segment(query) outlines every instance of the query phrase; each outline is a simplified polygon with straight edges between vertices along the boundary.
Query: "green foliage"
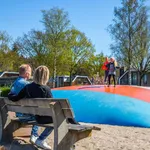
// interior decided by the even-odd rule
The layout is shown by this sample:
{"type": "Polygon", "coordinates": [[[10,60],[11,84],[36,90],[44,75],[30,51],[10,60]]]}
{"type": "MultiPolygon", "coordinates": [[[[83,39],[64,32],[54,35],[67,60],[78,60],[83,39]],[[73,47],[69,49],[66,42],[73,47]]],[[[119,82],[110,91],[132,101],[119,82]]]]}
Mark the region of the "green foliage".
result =
{"type": "Polygon", "coordinates": [[[148,10],[146,6],[144,4],[145,0],[122,0],[122,6],[118,8],[115,8],[114,13],[114,17],[113,22],[109,27],[109,31],[113,38],[114,42],[111,46],[112,51],[115,56],[120,64],[126,66],[129,70],[129,84],[131,84],[131,68],[133,68],[138,71],[142,74],[145,72],[149,71],[150,59],[150,38],[149,33],[150,33],[148,25],[148,10]]]}
{"type": "Polygon", "coordinates": [[[85,34],[75,29],[71,30],[71,42],[69,44],[69,48],[70,52],[68,56],[70,57],[67,59],[71,61],[69,62],[68,62],[70,66],[69,72],[73,72],[76,67],[77,67],[79,63],[83,63],[82,62],[87,60],[92,56],[95,51],[95,50],[91,42],[85,35],[85,34]]]}
{"type": "Polygon", "coordinates": [[[104,71],[102,70],[102,66],[105,60],[105,57],[103,53],[101,53],[99,54],[94,55],[94,53],[89,59],[82,61],[79,63],[78,64],[75,70],[75,74],[84,75],[88,75],[86,76],[92,77],[96,75],[98,73],[100,77],[104,76],[104,71]]]}
{"type": "Polygon", "coordinates": [[[11,38],[8,34],[8,33],[4,31],[0,31],[0,51],[3,52],[7,53],[10,49],[10,48],[9,45],[10,47],[9,43],[11,42],[11,38]]]}
{"type": "Polygon", "coordinates": [[[94,56],[90,59],[91,63],[89,64],[91,68],[92,69],[89,69],[93,71],[93,74],[95,74],[99,73],[100,78],[102,76],[104,76],[104,71],[102,70],[102,66],[105,60],[105,57],[103,53],[99,53],[101,54],[98,54],[94,56]]]}
{"type": "Polygon", "coordinates": [[[0,30],[0,61],[1,59],[0,64],[0,71],[17,71],[19,66],[20,66],[21,63],[22,65],[23,59],[24,61],[23,57],[19,56],[18,52],[18,48],[16,44],[17,43],[13,43],[11,46],[12,41],[11,37],[5,32],[1,32],[0,30]]]}
{"type": "MultiPolygon", "coordinates": [[[[51,61],[50,60],[52,70],[53,78],[55,78],[57,74],[58,71],[60,71],[60,69],[58,70],[62,65],[60,64],[63,64],[63,59],[60,58],[62,58],[66,55],[63,54],[67,54],[65,52],[65,45],[66,33],[70,28],[70,21],[68,15],[68,13],[63,10],[56,7],[53,8],[47,11],[45,10],[42,11],[43,15],[42,22],[44,26],[46,31],[45,34],[47,41],[47,48],[49,49],[51,61]]],[[[53,86],[54,88],[55,84],[53,81],[53,86]]]]}
{"type": "Polygon", "coordinates": [[[136,45],[135,39],[136,39],[138,34],[141,29],[141,25],[142,25],[145,18],[144,10],[141,8],[144,8],[143,0],[122,0],[122,7],[118,8],[115,8],[114,13],[115,18],[114,16],[113,22],[109,27],[109,31],[113,38],[114,42],[111,46],[112,51],[114,55],[118,58],[118,61],[123,61],[126,66],[132,65],[134,53],[134,48],[136,45]]]}
{"type": "Polygon", "coordinates": [[[9,92],[10,92],[10,87],[0,87],[1,95],[1,97],[7,97],[9,92]]]}
{"type": "Polygon", "coordinates": [[[48,64],[49,57],[48,57],[50,52],[48,50],[46,46],[45,33],[44,33],[41,31],[31,30],[31,31],[27,33],[29,34],[24,34],[23,37],[19,38],[18,37],[17,44],[19,49],[19,53],[24,56],[31,65],[34,69],[35,68],[40,65],[45,65],[49,67],[49,62],[48,64]]]}
{"type": "MultiPolygon", "coordinates": [[[[52,39],[57,38],[61,35],[61,33],[68,30],[70,25],[70,21],[69,19],[68,12],[64,11],[64,9],[60,9],[56,7],[53,8],[49,10],[42,10],[43,17],[41,22],[42,22],[46,30],[46,33],[49,33],[52,38],[52,39]]],[[[55,41],[53,41],[54,43],[55,45],[55,41]]]]}

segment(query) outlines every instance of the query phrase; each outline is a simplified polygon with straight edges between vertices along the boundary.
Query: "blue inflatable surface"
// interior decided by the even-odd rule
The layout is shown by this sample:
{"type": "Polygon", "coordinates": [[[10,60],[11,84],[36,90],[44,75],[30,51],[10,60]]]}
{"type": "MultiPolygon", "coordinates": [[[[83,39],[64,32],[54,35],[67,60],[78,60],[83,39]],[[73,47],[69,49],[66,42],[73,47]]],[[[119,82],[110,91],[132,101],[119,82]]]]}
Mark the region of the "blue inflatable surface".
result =
{"type": "Polygon", "coordinates": [[[95,123],[104,124],[116,125],[131,126],[146,127],[150,127],[150,103],[143,101],[141,101],[138,99],[126,96],[115,94],[102,92],[86,90],[52,90],[52,91],[54,98],[67,98],[69,101],[74,111],[76,120],[79,122],[95,123]]]}

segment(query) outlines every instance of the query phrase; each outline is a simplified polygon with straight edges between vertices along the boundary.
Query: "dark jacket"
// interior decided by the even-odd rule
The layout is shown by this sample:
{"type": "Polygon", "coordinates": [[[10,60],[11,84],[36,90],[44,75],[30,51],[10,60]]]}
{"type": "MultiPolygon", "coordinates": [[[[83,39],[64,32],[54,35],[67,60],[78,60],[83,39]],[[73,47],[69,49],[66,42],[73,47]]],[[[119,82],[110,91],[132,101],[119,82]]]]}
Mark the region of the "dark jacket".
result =
{"type": "Polygon", "coordinates": [[[116,67],[114,63],[115,62],[111,62],[107,65],[108,69],[108,74],[111,75],[115,75],[116,73],[116,67]]]}
{"type": "Polygon", "coordinates": [[[113,64],[114,70],[116,70],[116,68],[114,62],[112,63],[111,62],[107,64],[108,72],[110,68],[110,64],[113,64]]]}
{"type": "MultiPolygon", "coordinates": [[[[51,98],[53,97],[51,91],[51,90],[48,86],[40,85],[37,84],[33,82],[31,83],[26,85],[18,94],[19,95],[15,95],[11,93],[8,94],[9,101],[10,100],[14,101],[14,102],[24,98],[51,98]]],[[[46,123],[47,122],[43,122],[43,121],[47,119],[42,116],[40,116],[36,115],[35,117],[37,121],[37,122],[41,123],[41,119],[42,120],[42,123],[46,123]]],[[[52,121],[51,117],[48,117],[50,121],[51,119],[52,121]]]]}

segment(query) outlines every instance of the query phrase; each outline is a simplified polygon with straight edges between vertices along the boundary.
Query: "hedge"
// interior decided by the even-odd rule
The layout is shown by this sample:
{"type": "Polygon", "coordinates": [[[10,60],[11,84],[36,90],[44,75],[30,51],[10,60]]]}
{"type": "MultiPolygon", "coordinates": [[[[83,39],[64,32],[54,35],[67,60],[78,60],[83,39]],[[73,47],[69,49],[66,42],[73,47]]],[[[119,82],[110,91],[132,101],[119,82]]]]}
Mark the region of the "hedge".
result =
{"type": "Polygon", "coordinates": [[[10,91],[10,87],[0,87],[1,95],[0,96],[3,97],[7,97],[7,96],[10,91]]]}

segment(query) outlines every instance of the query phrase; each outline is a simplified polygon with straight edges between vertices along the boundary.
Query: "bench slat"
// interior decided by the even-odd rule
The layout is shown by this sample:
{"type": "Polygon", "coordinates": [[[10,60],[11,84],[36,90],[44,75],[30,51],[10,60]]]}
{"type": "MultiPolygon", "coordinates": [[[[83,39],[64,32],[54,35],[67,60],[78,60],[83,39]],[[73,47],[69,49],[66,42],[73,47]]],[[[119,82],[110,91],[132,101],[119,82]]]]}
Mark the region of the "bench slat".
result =
{"type": "Polygon", "coordinates": [[[93,126],[83,125],[69,124],[69,129],[72,130],[77,130],[81,131],[86,130],[92,130],[90,129],[95,130],[101,131],[100,130],[102,129],[99,127],[93,126]]]}
{"type": "Polygon", "coordinates": [[[59,102],[64,113],[67,118],[73,118],[75,117],[71,107],[70,106],[70,105],[67,99],[61,99],[45,98],[41,98],[27,99],[23,99],[16,102],[13,102],[6,98],[4,100],[7,105],[8,110],[11,111],[24,113],[28,112],[28,114],[30,113],[36,115],[40,115],[44,112],[38,112],[41,111],[41,107],[42,109],[44,108],[48,108],[49,111],[47,113],[47,109],[44,110],[46,110],[45,115],[51,116],[52,111],[51,113],[50,105],[48,105],[52,102],[59,102]],[[30,108],[32,107],[34,110],[29,111],[29,107],[30,108]]]}
{"type": "Polygon", "coordinates": [[[15,106],[7,105],[7,107],[8,111],[17,112],[28,114],[38,115],[43,116],[52,116],[52,112],[50,108],[45,108],[31,107],[33,108],[29,107],[24,107],[26,106],[23,107],[19,106],[15,106]]]}
{"type": "MultiPolygon", "coordinates": [[[[68,128],[69,130],[80,131],[92,130],[93,128],[93,126],[84,125],[72,124],[68,124],[68,128]]],[[[54,124],[53,123],[47,124],[40,124],[35,121],[28,121],[24,123],[23,121],[22,124],[29,125],[35,125],[43,127],[54,127],[54,124]]],[[[14,118],[11,120],[15,121],[19,121],[20,122],[19,118],[14,118]]],[[[23,117],[22,118],[23,120],[23,117]]]]}
{"type": "Polygon", "coordinates": [[[62,100],[64,101],[59,101],[61,106],[63,109],[65,116],[69,118],[75,118],[75,116],[72,108],[71,107],[69,101],[68,103],[68,99],[67,101],[62,100]]]}
{"type": "Polygon", "coordinates": [[[80,131],[92,130],[94,128],[91,126],[83,125],[69,124],[68,127],[69,125],[69,130],[73,130],[80,131]]]}
{"type": "MultiPolygon", "coordinates": [[[[100,128],[93,126],[84,125],[76,124],[68,124],[68,129],[71,130],[78,131],[82,131],[91,130],[97,128],[97,130],[102,130],[100,128]]],[[[25,122],[22,122],[23,125],[35,125],[43,127],[54,127],[54,124],[53,123],[47,124],[40,124],[35,121],[26,121],[28,122],[23,123],[25,122]]],[[[13,118],[12,121],[19,121],[20,123],[19,118],[13,118]]],[[[22,118],[23,120],[23,117],[22,118]]]]}
{"type": "MultiPolygon", "coordinates": [[[[17,112],[28,114],[30,114],[43,116],[47,115],[45,116],[52,116],[52,110],[49,108],[33,107],[29,106],[25,107],[27,106],[19,106],[11,105],[7,105],[7,107],[8,111],[17,112]]],[[[73,117],[71,111],[73,110],[68,108],[66,109],[65,107],[63,110],[66,117],[67,118],[71,118],[73,117]]]]}
{"type": "Polygon", "coordinates": [[[61,101],[59,102],[63,101],[61,102],[65,101],[69,101],[66,99],[60,99],[46,98],[40,98],[26,99],[22,99],[18,101],[14,102],[6,98],[4,100],[6,104],[12,105],[25,106],[36,106],[40,107],[44,108],[42,107],[46,108],[50,108],[49,104],[52,102],[54,102],[61,101]]]}

